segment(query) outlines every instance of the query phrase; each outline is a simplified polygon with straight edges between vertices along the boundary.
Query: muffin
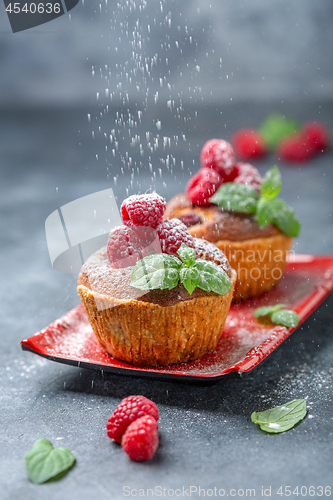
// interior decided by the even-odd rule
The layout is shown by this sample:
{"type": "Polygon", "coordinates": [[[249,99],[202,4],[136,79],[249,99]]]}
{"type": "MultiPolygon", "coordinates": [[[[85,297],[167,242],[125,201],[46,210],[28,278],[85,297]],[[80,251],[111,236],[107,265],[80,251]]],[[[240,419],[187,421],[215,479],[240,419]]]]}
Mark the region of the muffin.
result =
{"type": "Polygon", "coordinates": [[[169,218],[176,217],[188,225],[188,231],[193,237],[202,238],[213,243],[224,252],[231,266],[238,273],[234,291],[233,300],[246,299],[257,296],[271,289],[282,277],[286,264],[287,255],[291,246],[292,238],[284,233],[273,224],[269,224],[261,230],[254,215],[237,212],[229,211],[217,206],[202,207],[193,205],[186,194],[179,194],[171,198],[167,204],[164,217],[169,218]]]}
{"type": "Polygon", "coordinates": [[[257,296],[269,290],[282,278],[292,241],[292,236],[296,236],[300,225],[292,209],[281,200],[276,198],[281,186],[281,177],[277,166],[268,171],[263,180],[255,166],[245,163],[237,163],[232,146],[224,140],[214,139],[207,142],[203,147],[200,158],[202,167],[188,182],[185,193],[174,196],[167,204],[164,215],[165,219],[177,217],[187,225],[189,233],[194,237],[202,238],[213,243],[226,254],[230,264],[237,273],[237,280],[234,292],[233,300],[246,299],[257,296]]]}
{"type": "MultiPolygon", "coordinates": [[[[165,366],[197,359],[216,347],[221,335],[231,303],[236,274],[231,268],[225,255],[214,245],[201,239],[192,238],[184,224],[177,220],[165,221],[161,217],[164,208],[156,210],[156,206],[161,204],[159,198],[155,204],[151,196],[147,207],[145,195],[138,196],[138,203],[134,200],[137,210],[131,211],[133,199],[128,202],[129,210],[123,210],[124,202],[122,206],[122,214],[128,226],[121,226],[110,233],[108,245],[91,256],[83,266],[78,279],[78,291],[94,332],[103,349],[114,357],[137,366],[150,367],[165,366]],[[138,282],[133,279],[138,270],[147,270],[147,277],[151,270],[150,263],[157,259],[185,270],[185,275],[191,265],[214,266],[214,272],[224,277],[227,284],[223,290],[224,294],[206,290],[197,286],[189,288],[186,280],[172,278],[173,282],[163,282],[163,286],[154,287],[150,285],[138,287],[138,282]],[[155,214],[149,221],[150,226],[145,226],[146,232],[142,231],[143,223],[148,214],[155,214]],[[135,215],[140,225],[139,232],[133,221],[135,215]],[[160,253],[155,253],[157,249],[156,240],[160,245],[160,253]],[[142,249],[138,246],[141,237],[142,249]],[[139,213],[142,208],[143,217],[139,213]]],[[[171,276],[166,266],[163,276],[171,276]]]]}

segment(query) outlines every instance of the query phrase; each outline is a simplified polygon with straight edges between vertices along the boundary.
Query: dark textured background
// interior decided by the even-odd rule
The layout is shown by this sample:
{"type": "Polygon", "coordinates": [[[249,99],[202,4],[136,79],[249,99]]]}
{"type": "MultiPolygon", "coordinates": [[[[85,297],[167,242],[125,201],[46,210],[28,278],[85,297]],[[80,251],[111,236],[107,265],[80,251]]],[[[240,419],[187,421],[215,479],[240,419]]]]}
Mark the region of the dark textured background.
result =
{"type": "MultiPolygon", "coordinates": [[[[112,187],[120,203],[126,195],[153,188],[167,198],[184,188],[191,172],[198,170],[200,149],[207,139],[216,136],[228,139],[238,127],[257,126],[271,111],[281,112],[303,121],[317,119],[327,124],[333,133],[332,72],[332,2],[282,1],[269,3],[259,0],[248,2],[165,2],[143,1],[120,6],[91,1],[76,7],[71,14],[36,29],[12,35],[2,4],[0,8],[0,54],[1,262],[1,396],[2,457],[0,475],[1,499],[58,499],[123,498],[123,486],[152,489],[157,485],[168,488],[255,488],[258,499],[262,489],[272,487],[272,499],[279,486],[332,486],[332,389],[333,385],[332,296],[261,366],[243,379],[224,380],[207,387],[194,385],[121,377],[52,363],[20,349],[20,340],[34,334],[78,303],[75,276],[59,274],[52,269],[46,247],[44,223],[47,216],[62,205],[87,194],[112,187]],[[160,406],[160,448],[152,461],[141,464],[130,462],[120,448],[109,441],[105,434],[105,421],[123,396],[140,393],[152,399],[160,406]],[[76,466],[62,481],[37,487],[28,481],[24,467],[24,453],[40,437],[50,439],[55,446],[68,446],[77,458],[76,466]],[[265,409],[299,397],[307,398],[308,416],[296,429],[277,436],[266,435],[250,422],[251,411],[265,409]],[[144,64],[157,54],[156,67],[146,69],[144,64]]],[[[301,166],[279,162],[273,153],[256,164],[262,173],[278,161],[283,176],[282,197],[294,207],[302,222],[302,231],[293,248],[300,253],[333,254],[332,212],[333,155],[330,151],[301,166]]]]}

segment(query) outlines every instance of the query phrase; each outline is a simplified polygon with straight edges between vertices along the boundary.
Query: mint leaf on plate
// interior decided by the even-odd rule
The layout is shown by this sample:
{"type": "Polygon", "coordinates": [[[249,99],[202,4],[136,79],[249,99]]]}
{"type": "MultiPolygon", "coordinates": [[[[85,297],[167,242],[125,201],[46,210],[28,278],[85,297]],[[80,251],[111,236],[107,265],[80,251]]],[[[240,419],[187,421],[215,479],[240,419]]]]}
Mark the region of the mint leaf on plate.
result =
{"type": "Polygon", "coordinates": [[[166,254],[152,254],[138,261],[134,267],[131,274],[131,286],[142,290],[163,289],[172,289],[178,284],[179,278],[179,273],[182,263],[179,259],[174,256],[166,254]]]}
{"type": "Polygon", "coordinates": [[[296,327],[300,320],[299,316],[293,311],[288,309],[281,309],[286,306],[283,304],[278,304],[274,306],[264,306],[256,309],[253,314],[258,319],[266,317],[269,317],[272,323],[283,326],[288,327],[296,327]]]}
{"type": "Polygon", "coordinates": [[[39,439],[34,444],[31,450],[25,453],[25,459],[26,469],[30,478],[34,483],[39,484],[43,483],[51,479],[56,479],[60,474],[62,475],[68,471],[75,463],[75,459],[70,450],[64,447],[54,448],[51,442],[45,439],[39,439]]]}
{"type": "Polygon", "coordinates": [[[265,175],[261,187],[260,196],[266,200],[272,199],[276,197],[279,193],[281,189],[282,181],[280,172],[278,167],[275,166],[269,170],[265,175]]]}
{"type": "Polygon", "coordinates": [[[300,319],[297,314],[293,311],[288,309],[284,310],[280,310],[276,311],[271,314],[271,321],[275,324],[276,324],[288,327],[295,327],[299,324],[300,319]]]}
{"type": "Polygon", "coordinates": [[[259,197],[258,193],[253,189],[243,184],[239,184],[231,182],[221,185],[213,196],[211,197],[209,201],[222,207],[231,210],[253,214],[256,212],[256,208],[259,197]]]}
{"type": "Polygon", "coordinates": [[[283,304],[278,304],[274,306],[265,306],[257,308],[253,313],[256,318],[265,317],[263,316],[268,316],[286,306],[283,304]]]}
{"type": "Polygon", "coordinates": [[[304,418],[306,414],[306,403],[305,399],[295,399],[281,406],[261,412],[253,412],[251,416],[252,422],[258,424],[263,431],[270,433],[279,433],[284,432],[292,428],[304,418]]]}

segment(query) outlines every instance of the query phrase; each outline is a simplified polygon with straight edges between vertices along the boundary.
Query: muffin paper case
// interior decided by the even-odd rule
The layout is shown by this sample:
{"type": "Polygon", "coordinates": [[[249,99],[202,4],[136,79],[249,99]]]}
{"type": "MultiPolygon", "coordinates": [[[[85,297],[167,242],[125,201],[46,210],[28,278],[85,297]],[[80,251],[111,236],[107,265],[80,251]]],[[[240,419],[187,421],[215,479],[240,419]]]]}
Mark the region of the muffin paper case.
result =
{"type": "Polygon", "coordinates": [[[233,300],[246,299],[260,295],[271,289],[282,277],[287,261],[287,256],[291,246],[292,238],[282,233],[271,237],[251,239],[239,242],[222,240],[215,243],[226,255],[230,264],[237,273],[237,280],[234,291],[233,300]]]}
{"type": "Polygon", "coordinates": [[[203,292],[202,296],[195,297],[169,304],[145,302],[144,297],[140,299],[116,299],[107,295],[95,293],[82,284],[78,284],[78,291],[93,330],[101,346],[110,354],[116,358],[140,366],[155,367],[190,361],[197,359],[216,347],[221,337],[226,319],[231,303],[236,276],[234,271],[232,275],[233,285],[229,293],[223,296],[212,293],[203,292]]]}

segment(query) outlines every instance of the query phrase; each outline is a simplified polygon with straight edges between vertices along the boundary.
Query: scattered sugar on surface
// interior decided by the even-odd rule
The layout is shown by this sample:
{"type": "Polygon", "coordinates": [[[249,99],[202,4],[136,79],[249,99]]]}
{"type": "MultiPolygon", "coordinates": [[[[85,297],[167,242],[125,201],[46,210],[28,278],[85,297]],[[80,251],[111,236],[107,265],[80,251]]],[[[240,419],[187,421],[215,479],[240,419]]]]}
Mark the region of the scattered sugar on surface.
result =
{"type": "Polygon", "coordinates": [[[9,380],[17,380],[17,375],[19,372],[19,376],[23,378],[28,379],[32,376],[36,375],[39,368],[45,366],[48,361],[42,358],[35,357],[34,361],[29,363],[25,360],[18,359],[14,359],[12,365],[5,367],[5,372],[7,375],[9,380]]]}
{"type": "MultiPolygon", "coordinates": [[[[306,398],[306,406],[309,411],[319,396],[323,403],[330,402],[332,397],[331,393],[331,389],[333,385],[333,367],[331,366],[319,371],[314,371],[312,366],[305,363],[291,368],[289,372],[280,376],[276,384],[275,388],[269,390],[269,395],[262,395],[263,401],[268,403],[282,397],[288,398],[288,400],[302,398],[306,398]]],[[[314,416],[309,417],[314,419],[314,416]]]]}

